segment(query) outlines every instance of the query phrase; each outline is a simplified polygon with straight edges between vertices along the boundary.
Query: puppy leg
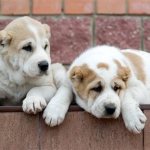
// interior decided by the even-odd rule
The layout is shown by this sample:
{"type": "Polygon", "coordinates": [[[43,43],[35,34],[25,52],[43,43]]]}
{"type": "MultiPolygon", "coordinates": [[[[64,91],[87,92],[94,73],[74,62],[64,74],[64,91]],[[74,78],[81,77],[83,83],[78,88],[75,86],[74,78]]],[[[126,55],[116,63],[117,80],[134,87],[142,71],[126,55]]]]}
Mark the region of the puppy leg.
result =
{"type": "Polygon", "coordinates": [[[72,96],[71,92],[69,91],[71,90],[67,88],[69,87],[61,86],[58,90],[56,94],[51,100],[48,104],[45,110],[44,109],[43,118],[45,119],[45,123],[50,126],[54,126],[58,125],[62,123],[64,119],[69,106],[71,102],[72,96]]]}
{"type": "Polygon", "coordinates": [[[54,95],[56,93],[56,89],[55,86],[42,86],[40,87],[35,87],[31,89],[28,93],[26,97],[23,101],[23,103],[22,107],[24,112],[29,113],[36,114],[38,112],[42,111],[46,106],[49,101],[54,95]]]}
{"type": "Polygon", "coordinates": [[[45,110],[44,109],[43,118],[45,119],[45,123],[50,126],[55,126],[61,124],[63,121],[67,112],[73,96],[71,88],[68,83],[67,78],[66,72],[63,66],[59,64],[55,64],[54,66],[53,64],[53,71],[55,82],[57,86],[58,90],[56,94],[51,100],[48,104],[45,110]]]}
{"type": "Polygon", "coordinates": [[[136,133],[140,133],[144,127],[145,125],[146,119],[147,121],[146,117],[139,107],[139,102],[147,98],[147,91],[143,84],[138,81],[137,82],[134,86],[133,86],[125,91],[125,93],[122,99],[121,98],[122,108],[122,116],[125,123],[125,125],[128,129],[130,131],[136,133]]]}

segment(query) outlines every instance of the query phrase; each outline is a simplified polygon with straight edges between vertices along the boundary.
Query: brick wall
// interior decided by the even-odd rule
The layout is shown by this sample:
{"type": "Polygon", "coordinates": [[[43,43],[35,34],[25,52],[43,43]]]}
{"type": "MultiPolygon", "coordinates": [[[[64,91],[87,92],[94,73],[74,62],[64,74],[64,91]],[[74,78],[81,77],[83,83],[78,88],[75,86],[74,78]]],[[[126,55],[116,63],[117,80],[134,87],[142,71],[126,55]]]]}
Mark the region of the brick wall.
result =
{"type": "Polygon", "coordinates": [[[149,18],[150,10],[150,0],[0,0],[0,29],[1,29],[14,18],[19,16],[28,15],[38,19],[43,22],[48,23],[51,27],[52,34],[51,43],[51,53],[53,62],[61,62],[65,64],[69,64],[73,59],[85,49],[97,44],[109,44],[121,47],[122,48],[130,48],[141,49],[145,50],[150,51],[150,16],[149,18]]]}

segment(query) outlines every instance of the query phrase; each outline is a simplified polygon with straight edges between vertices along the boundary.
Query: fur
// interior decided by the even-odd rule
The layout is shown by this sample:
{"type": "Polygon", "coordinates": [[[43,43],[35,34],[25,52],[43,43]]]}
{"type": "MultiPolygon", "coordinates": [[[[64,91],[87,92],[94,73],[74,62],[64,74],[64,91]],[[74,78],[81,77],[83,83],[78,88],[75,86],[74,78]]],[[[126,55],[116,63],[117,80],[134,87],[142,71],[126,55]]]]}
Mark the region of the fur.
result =
{"type": "Polygon", "coordinates": [[[47,125],[54,126],[60,124],[64,119],[65,115],[67,111],[72,98],[72,93],[70,87],[66,81],[66,71],[64,67],[60,64],[51,64],[50,53],[50,45],[49,41],[50,35],[50,30],[49,26],[33,19],[29,17],[22,17],[16,19],[6,26],[4,30],[0,31],[0,93],[0,97],[2,105],[15,105],[19,104],[23,102],[22,107],[24,112],[29,113],[35,114],[41,111],[45,108],[43,116],[47,125]],[[46,71],[41,71],[39,67],[39,63],[43,61],[47,63],[48,67],[46,71]]]}
{"type": "Polygon", "coordinates": [[[115,47],[104,45],[102,46],[98,46],[87,50],[77,58],[73,62],[68,72],[68,78],[76,97],[76,102],[84,109],[98,118],[118,118],[121,112],[126,127],[132,132],[136,133],[140,133],[144,127],[146,121],[146,117],[139,107],[139,104],[150,104],[150,99],[149,101],[150,93],[150,54],[146,52],[134,50],[121,50],[115,47]]]}

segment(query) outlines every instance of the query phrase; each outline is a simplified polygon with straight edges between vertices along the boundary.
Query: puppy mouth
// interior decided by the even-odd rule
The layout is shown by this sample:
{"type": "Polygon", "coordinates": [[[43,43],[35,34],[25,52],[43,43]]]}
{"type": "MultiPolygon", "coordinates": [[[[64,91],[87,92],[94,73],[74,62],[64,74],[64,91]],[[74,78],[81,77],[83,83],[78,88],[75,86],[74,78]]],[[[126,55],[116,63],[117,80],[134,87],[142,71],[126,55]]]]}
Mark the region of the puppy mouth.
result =
{"type": "Polygon", "coordinates": [[[105,108],[101,107],[97,107],[92,110],[92,108],[90,112],[93,116],[94,116],[99,119],[102,118],[114,118],[115,119],[119,117],[120,113],[120,112],[116,106],[114,110],[114,108],[109,108],[103,107],[105,108]]]}
{"type": "Polygon", "coordinates": [[[96,116],[92,114],[93,116],[99,119],[117,119],[118,117],[111,115],[112,116],[108,115],[96,116]]]}
{"type": "Polygon", "coordinates": [[[104,118],[109,118],[107,119],[112,118],[117,119],[119,116],[119,114],[115,113],[111,115],[110,115],[106,113],[103,113],[105,114],[101,117],[104,118]]]}
{"type": "Polygon", "coordinates": [[[48,76],[48,71],[42,72],[44,71],[40,71],[39,75],[37,76],[45,76],[43,75],[48,76]]]}
{"type": "Polygon", "coordinates": [[[32,75],[29,74],[24,71],[23,72],[25,77],[36,78],[37,77],[48,76],[49,74],[49,72],[48,71],[42,72],[44,71],[39,71],[39,73],[32,75]]]}
{"type": "Polygon", "coordinates": [[[112,118],[113,119],[117,119],[119,116],[119,114],[115,113],[110,115],[105,112],[104,113],[100,115],[96,115],[92,113],[92,116],[93,114],[96,118],[101,119],[99,118],[110,119],[112,118]]]}
{"type": "Polygon", "coordinates": [[[114,118],[115,119],[119,117],[115,115],[103,115],[102,118],[107,118],[105,119],[114,118]]]}

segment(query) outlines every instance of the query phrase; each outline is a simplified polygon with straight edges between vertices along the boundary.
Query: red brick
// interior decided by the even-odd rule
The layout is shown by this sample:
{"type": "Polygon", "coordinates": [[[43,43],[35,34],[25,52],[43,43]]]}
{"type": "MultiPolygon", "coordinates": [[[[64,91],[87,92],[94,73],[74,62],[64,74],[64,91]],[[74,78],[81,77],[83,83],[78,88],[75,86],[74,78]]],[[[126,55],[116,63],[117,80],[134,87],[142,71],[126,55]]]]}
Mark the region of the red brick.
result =
{"type": "Polygon", "coordinates": [[[97,13],[106,14],[124,14],[126,11],[126,0],[97,0],[97,13]]]}
{"type": "Polygon", "coordinates": [[[63,0],[33,0],[33,14],[59,14],[61,13],[62,1],[63,0]]]}
{"type": "Polygon", "coordinates": [[[0,113],[0,150],[38,150],[39,148],[39,143],[38,145],[39,139],[39,117],[38,115],[35,116],[31,115],[27,115],[21,112],[7,112],[5,113],[0,113]]]}
{"type": "Polygon", "coordinates": [[[71,17],[66,18],[54,19],[47,17],[45,21],[44,19],[43,22],[48,23],[51,27],[52,36],[51,39],[51,53],[52,61],[55,62],[61,62],[65,64],[69,64],[83,51],[87,48],[91,46],[92,33],[91,32],[91,21],[89,17],[71,17]]]}
{"type": "MultiPolygon", "coordinates": [[[[91,47],[92,41],[92,36],[91,21],[90,17],[75,17],[61,18],[57,19],[53,17],[47,17],[43,16],[45,17],[33,17],[36,19],[44,23],[46,23],[50,25],[52,35],[50,40],[51,42],[51,53],[52,61],[55,62],[61,62],[65,64],[69,64],[82,52],[86,49],[90,47],[91,47]]],[[[0,19],[0,29],[2,29],[13,19],[0,19]]]]}
{"type": "Polygon", "coordinates": [[[149,150],[150,148],[150,139],[149,141],[150,133],[150,111],[149,110],[145,110],[144,112],[147,118],[147,120],[144,130],[144,150],[149,150]]]}
{"type": "Polygon", "coordinates": [[[132,18],[114,17],[98,17],[96,20],[96,44],[107,44],[117,46],[121,48],[132,48],[139,49],[141,48],[140,31],[140,20],[139,20],[136,18],[132,18]]]}
{"type": "Polygon", "coordinates": [[[145,49],[150,52],[150,19],[145,19],[143,25],[144,35],[143,39],[144,43],[144,49],[145,49]]]}
{"type": "Polygon", "coordinates": [[[93,13],[94,9],[94,0],[65,0],[64,5],[65,6],[64,9],[65,13],[68,14],[89,14],[93,13]]]}
{"type": "Polygon", "coordinates": [[[130,132],[125,128],[123,121],[121,118],[117,119],[98,119],[90,115],[86,112],[82,111],[84,112],[76,111],[78,112],[70,112],[67,114],[65,119],[63,123],[59,126],[53,128],[47,127],[43,121],[44,120],[40,120],[41,124],[40,125],[40,142],[41,150],[143,150],[143,134],[139,134],[137,135],[130,132]]]}
{"type": "Polygon", "coordinates": [[[128,7],[129,13],[136,14],[150,14],[150,0],[129,0],[128,3],[128,7]]]}
{"type": "Polygon", "coordinates": [[[10,23],[12,20],[13,19],[0,19],[0,30],[4,29],[6,25],[10,23]]]}
{"type": "Polygon", "coordinates": [[[7,14],[11,15],[16,14],[29,14],[30,10],[30,4],[29,0],[1,0],[1,13],[7,15],[7,14]]]}

